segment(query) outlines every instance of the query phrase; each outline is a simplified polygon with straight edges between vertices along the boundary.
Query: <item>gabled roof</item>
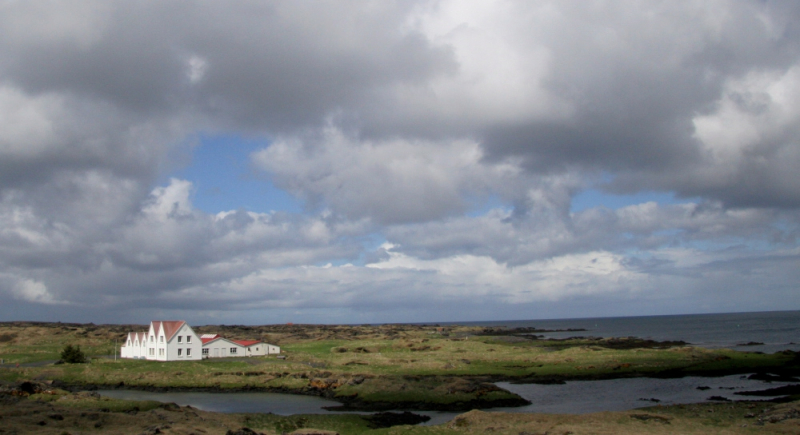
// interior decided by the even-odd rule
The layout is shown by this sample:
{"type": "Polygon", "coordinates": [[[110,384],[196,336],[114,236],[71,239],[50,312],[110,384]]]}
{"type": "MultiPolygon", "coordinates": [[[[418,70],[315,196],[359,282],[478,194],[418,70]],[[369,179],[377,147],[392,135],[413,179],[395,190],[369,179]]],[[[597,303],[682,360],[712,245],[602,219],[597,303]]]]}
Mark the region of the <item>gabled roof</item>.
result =
{"type": "Polygon", "coordinates": [[[215,336],[209,337],[201,337],[201,340],[202,344],[205,344],[220,338],[223,338],[215,334],[215,336]]]}
{"type": "Polygon", "coordinates": [[[158,336],[162,329],[166,338],[166,341],[170,341],[171,339],[176,333],[186,322],[184,321],[152,321],[151,323],[155,331],[158,336]]]}
{"type": "Polygon", "coordinates": [[[128,335],[128,340],[133,341],[139,340],[140,341],[144,340],[147,336],[147,332],[129,332],[128,335]]]}
{"type": "Polygon", "coordinates": [[[261,343],[262,344],[267,344],[259,340],[234,340],[223,337],[216,334],[204,334],[201,338],[202,344],[205,345],[214,341],[223,340],[230,343],[240,345],[238,346],[246,347],[261,343]]]}
{"type": "MultiPolygon", "coordinates": [[[[128,335],[126,342],[130,339],[132,343],[138,340],[141,344],[142,341],[146,341],[147,333],[148,332],[129,332],[128,335]]],[[[123,343],[122,347],[127,346],[125,345],[127,344],[123,343]]]]}
{"type": "Polygon", "coordinates": [[[213,340],[220,337],[220,335],[216,334],[202,334],[200,337],[202,343],[204,344],[213,340]]]}
{"type": "Polygon", "coordinates": [[[233,341],[233,342],[245,347],[251,346],[262,342],[258,340],[230,340],[233,341]]]}
{"type": "Polygon", "coordinates": [[[221,340],[234,344],[236,343],[232,340],[217,335],[213,338],[201,338],[202,344],[204,345],[217,341],[221,340]]]}

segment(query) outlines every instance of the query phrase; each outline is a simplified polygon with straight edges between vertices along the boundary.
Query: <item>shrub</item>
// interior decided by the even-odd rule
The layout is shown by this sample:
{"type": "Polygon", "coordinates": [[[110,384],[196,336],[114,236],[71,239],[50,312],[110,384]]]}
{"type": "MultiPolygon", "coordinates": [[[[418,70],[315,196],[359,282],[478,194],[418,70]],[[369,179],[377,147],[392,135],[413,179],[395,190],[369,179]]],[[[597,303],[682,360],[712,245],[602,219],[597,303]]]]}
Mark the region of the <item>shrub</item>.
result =
{"type": "Polygon", "coordinates": [[[61,354],[61,360],[66,363],[86,363],[86,358],[85,354],[81,351],[79,346],[66,345],[61,354]]]}

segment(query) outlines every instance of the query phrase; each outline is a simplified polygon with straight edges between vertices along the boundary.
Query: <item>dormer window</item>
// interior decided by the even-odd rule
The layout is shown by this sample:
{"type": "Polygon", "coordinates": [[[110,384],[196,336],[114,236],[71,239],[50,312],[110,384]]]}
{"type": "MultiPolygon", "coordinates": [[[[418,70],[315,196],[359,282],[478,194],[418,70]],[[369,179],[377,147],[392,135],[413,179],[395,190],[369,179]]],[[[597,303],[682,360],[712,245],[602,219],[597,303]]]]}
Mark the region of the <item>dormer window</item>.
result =
{"type": "Polygon", "coordinates": [[[160,336],[160,342],[163,343],[164,341],[164,336],[160,336]]]}
{"type": "Polygon", "coordinates": [[[152,334],[150,337],[150,342],[154,342],[154,337],[152,334]]]}

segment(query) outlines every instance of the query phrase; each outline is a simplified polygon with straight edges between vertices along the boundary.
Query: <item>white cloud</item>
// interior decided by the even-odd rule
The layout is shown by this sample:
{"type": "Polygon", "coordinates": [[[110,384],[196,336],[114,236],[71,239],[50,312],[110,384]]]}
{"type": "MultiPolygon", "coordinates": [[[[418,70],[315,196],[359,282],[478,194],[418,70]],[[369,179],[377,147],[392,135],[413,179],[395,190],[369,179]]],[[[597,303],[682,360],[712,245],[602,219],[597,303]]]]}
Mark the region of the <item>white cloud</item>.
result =
{"type": "Polygon", "coordinates": [[[352,219],[371,218],[380,223],[397,223],[435,219],[464,212],[469,208],[468,196],[486,196],[494,186],[499,186],[520,171],[512,163],[484,164],[480,145],[471,140],[433,141],[400,139],[380,141],[358,140],[333,127],[327,127],[319,138],[307,140],[278,139],[268,147],[254,154],[252,159],[259,168],[272,174],[278,185],[314,204],[322,203],[333,211],[352,219]]]}
{"type": "Polygon", "coordinates": [[[209,65],[207,59],[200,56],[193,55],[189,57],[187,64],[187,76],[191,84],[195,85],[199,83],[203,79],[205,75],[209,65]]]}
{"type": "Polygon", "coordinates": [[[28,279],[21,279],[13,287],[12,291],[16,298],[29,302],[45,304],[58,304],[63,302],[56,300],[52,294],[48,290],[44,283],[28,279]]]}

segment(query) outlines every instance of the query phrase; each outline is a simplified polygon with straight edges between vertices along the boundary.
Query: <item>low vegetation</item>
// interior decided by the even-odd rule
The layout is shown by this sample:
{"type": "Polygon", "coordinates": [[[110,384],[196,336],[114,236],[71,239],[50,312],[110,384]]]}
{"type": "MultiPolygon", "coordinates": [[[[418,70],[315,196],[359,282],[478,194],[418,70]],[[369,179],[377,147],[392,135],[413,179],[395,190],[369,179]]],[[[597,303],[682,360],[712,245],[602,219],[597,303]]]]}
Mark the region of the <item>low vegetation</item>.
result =
{"type": "Polygon", "coordinates": [[[317,395],[340,401],[345,408],[371,410],[401,409],[466,411],[475,408],[524,405],[523,399],[494,385],[497,381],[555,383],[573,379],[600,379],[642,376],[716,375],[759,372],[784,373],[788,376],[800,374],[800,359],[796,353],[764,354],[723,349],[709,350],[678,343],[660,343],[630,338],[604,339],[581,337],[563,340],[545,340],[527,330],[517,334],[506,330],[493,334],[484,328],[401,325],[355,326],[280,325],[257,327],[197,327],[198,332],[219,332],[234,338],[254,338],[282,345],[284,360],[274,356],[161,363],[141,360],[124,360],[113,357],[116,344],[122,341],[126,331],[143,327],[64,324],[0,323],[0,336],[13,337],[0,343],[0,355],[6,362],[21,363],[21,367],[0,370],[0,380],[48,379],[65,388],[76,389],[95,386],[153,389],[257,390],[317,395]],[[47,364],[60,358],[66,361],[64,353],[70,348],[89,355],[88,364],[47,364]]]}
{"type": "Polygon", "coordinates": [[[458,411],[525,404],[523,399],[494,385],[498,381],[556,383],[574,379],[601,379],[642,376],[720,375],[754,372],[789,380],[800,374],[800,359],[794,351],[774,354],[698,348],[679,342],[661,343],[631,338],[603,339],[584,337],[550,341],[532,331],[488,330],[484,328],[399,325],[365,326],[320,326],[300,325],[197,327],[197,333],[218,332],[236,339],[254,338],[281,345],[284,359],[274,356],[160,363],[115,358],[115,346],[123,340],[127,331],[144,327],[38,323],[0,323],[0,356],[6,363],[0,371],[2,385],[46,385],[21,396],[0,393],[0,399],[14,405],[2,408],[3,424],[40,425],[37,433],[81,433],[89,429],[97,433],[202,433],[222,433],[244,426],[263,433],[285,433],[310,428],[331,430],[341,434],[376,433],[592,433],[706,433],[723,427],[727,433],[748,433],[754,427],[765,433],[777,428],[797,428],[799,414],[796,401],[779,405],[745,402],[650,408],[643,411],[570,416],[469,412],[444,425],[430,427],[402,425],[392,417],[382,426],[364,415],[326,415],[296,416],[215,414],[157,403],[113,400],[82,391],[95,387],[161,390],[269,391],[323,396],[341,402],[343,408],[367,411],[400,410],[443,410],[458,411]],[[86,364],[53,364],[78,352],[86,356],[86,364]],[[61,415],[62,419],[47,417],[48,413],[61,415]]]}
{"type": "Polygon", "coordinates": [[[61,362],[70,364],[83,363],[87,361],[85,354],[80,350],[80,346],[73,346],[69,344],[65,346],[60,355],[61,357],[61,362]]]}

